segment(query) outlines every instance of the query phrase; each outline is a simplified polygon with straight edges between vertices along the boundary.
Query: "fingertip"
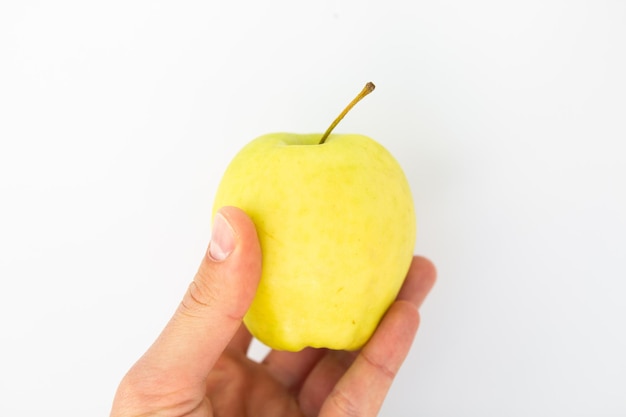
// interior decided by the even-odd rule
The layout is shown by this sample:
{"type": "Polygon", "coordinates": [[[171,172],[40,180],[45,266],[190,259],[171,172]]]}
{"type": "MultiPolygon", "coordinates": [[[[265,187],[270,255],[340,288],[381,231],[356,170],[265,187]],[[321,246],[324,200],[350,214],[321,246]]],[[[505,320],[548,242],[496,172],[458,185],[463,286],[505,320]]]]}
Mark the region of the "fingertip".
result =
{"type": "Polygon", "coordinates": [[[237,240],[237,243],[258,243],[258,239],[255,226],[249,215],[243,210],[237,207],[231,206],[224,206],[217,210],[214,217],[214,223],[213,228],[215,228],[216,222],[220,217],[224,219],[233,230],[237,240]]]}
{"type": "Polygon", "coordinates": [[[437,269],[434,263],[429,259],[425,257],[421,256],[414,256],[411,268],[419,272],[422,280],[430,284],[430,287],[432,287],[436,281],[437,275],[437,269]]]}
{"type": "Polygon", "coordinates": [[[419,272],[422,276],[422,280],[426,285],[427,283],[430,290],[434,286],[437,281],[438,271],[437,273],[437,268],[433,262],[429,259],[422,256],[415,256],[415,260],[416,266],[420,272],[419,272]]]}
{"type": "Polygon", "coordinates": [[[434,263],[427,258],[420,256],[414,256],[404,283],[396,299],[408,301],[412,303],[419,308],[423,303],[425,299],[435,284],[437,277],[437,271],[434,263]]]}
{"type": "Polygon", "coordinates": [[[216,262],[221,262],[227,259],[236,247],[238,243],[238,239],[235,231],[226,217],[219,212],[214,217],[211,235],[211,240],[209,244],[207,254],[210,259],[216,262]]]}
{"type": "Polygon", "coordinates": [[[219,214],[225,217],[233,226],[239,226],[235,229],[240,232],[249,232],[248,228],[249,229],[254,229],[254,225],[249,215],[242,209],[238,207],[232,206],[223,206],[216,211],[216,215],[219,214]]]}

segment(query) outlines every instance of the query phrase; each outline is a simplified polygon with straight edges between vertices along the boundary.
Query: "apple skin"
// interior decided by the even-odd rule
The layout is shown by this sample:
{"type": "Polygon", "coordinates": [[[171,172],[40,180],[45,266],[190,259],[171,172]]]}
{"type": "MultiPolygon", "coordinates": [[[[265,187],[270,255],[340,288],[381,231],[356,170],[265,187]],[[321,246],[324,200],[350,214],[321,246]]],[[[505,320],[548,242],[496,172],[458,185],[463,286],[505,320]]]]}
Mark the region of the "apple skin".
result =
{"type": "Polygon", "coordinates": [[[331,134],[324,144],[319,144],[320,134],[275,133],[262,136],[249,143],[234,158],[223,175],[214,202],[213,214],[222,206],[238,206],[255,222],[263,255],[262,277],[254,300],[243,321],[254,336],[269,347],[280,350],[298,351],[306,347],[355,350],[364,345],[397,295],[410,265],[415,244],[416,224],[413,201],[408,182],[399,164],[385,148],[368,137],[354,134],[331,134]]]}

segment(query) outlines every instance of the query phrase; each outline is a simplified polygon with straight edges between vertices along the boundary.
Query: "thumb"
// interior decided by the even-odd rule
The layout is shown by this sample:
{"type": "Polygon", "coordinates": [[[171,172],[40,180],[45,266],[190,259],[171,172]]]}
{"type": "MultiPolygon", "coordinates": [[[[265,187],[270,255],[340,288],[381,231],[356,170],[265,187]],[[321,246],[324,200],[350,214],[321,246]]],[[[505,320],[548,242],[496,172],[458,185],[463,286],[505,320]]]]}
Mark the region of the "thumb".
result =
{"type": "Polygon", "coordinates": [[[203,381],[237,330],[254,296],[261,273],[261,252],[254,224],[242,210],[234,207],[223,207],[216,213],[213,224],[211,241],[198,271],[173,317],[159,337],[140,361],[148,369],[174,377],[179,383],[192,384],[203,381]]]}

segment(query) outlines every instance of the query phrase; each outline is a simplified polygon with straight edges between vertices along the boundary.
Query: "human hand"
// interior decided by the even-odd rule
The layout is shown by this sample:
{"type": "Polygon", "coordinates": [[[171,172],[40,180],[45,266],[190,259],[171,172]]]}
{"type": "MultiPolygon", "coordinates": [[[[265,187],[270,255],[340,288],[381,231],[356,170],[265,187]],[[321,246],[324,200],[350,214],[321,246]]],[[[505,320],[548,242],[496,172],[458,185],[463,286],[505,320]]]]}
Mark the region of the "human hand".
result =
{"type": "Polygon", "coordinates": [[[271,351],[260,364],[245,355],[253,337],[241,322],[254,296],[261,272],[261,252],[253,223],[242,210],[232,207],[224,207],[216,214],[211,243],[195,277],[177,310],[159,337],[122,379],[114,400],[110,417],[151,416],[175,417],[242,416],[375,416],[380,408],[388,390],[410,347],[419,324],[419,307],[434,284],[436,274],[434,266],[425,258],[415,257],[397,299],[389,309],[372,337],[360,351],[354,352],[307,348],[299,352],[271,351]]]}

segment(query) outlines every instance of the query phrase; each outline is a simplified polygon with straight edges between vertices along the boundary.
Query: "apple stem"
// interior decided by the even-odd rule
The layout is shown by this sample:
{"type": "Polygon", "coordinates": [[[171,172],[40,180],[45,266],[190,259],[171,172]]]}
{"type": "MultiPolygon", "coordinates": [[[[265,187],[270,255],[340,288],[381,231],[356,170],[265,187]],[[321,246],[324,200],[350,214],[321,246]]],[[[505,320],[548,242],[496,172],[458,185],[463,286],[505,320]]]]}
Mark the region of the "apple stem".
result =
{"type": "Polygon", "coordinates": [[[368,82],[361,91],[348,105],[339,115],[328,128],[323,135],[319,143],[323,145],[330,134],[337,125],[352,108],[362,99],[374,90],[375,86],[372,82],[368,82]]]}

